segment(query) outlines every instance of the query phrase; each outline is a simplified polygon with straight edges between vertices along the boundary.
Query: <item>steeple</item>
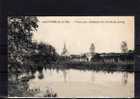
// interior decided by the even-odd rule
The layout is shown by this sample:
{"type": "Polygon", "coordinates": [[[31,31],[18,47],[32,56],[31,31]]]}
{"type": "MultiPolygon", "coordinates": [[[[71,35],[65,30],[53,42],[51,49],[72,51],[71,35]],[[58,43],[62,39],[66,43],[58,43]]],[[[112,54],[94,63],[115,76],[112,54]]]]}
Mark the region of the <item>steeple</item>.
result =
{"type": "Polygon", "coordinates": [[[61,55],[63,56],[67,56],[68,52],[67,47],[66,49],[66,44],[64,42],[64,45],[63,50],[61,55]]]}

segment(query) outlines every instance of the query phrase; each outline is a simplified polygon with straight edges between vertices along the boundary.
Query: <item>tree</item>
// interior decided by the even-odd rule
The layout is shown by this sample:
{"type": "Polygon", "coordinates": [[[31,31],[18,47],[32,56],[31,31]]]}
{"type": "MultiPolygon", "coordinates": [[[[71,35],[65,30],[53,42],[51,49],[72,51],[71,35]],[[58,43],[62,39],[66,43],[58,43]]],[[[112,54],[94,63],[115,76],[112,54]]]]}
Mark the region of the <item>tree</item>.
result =
{"type": "Polygon", "coordinates": [[[121,45],[121,49],[122,53],[127,53],[128,51],[127,43],[124,41],[122,41],[121,45]]]}
{"type": "Polygon", "coordinates": [[[10,16],[12,17],[8,17],[8,69],[9,71],[7,72],[11,72],[16,73],[24,71],[25,67],[24,62],[25,62],[24,59],[26,55],[30,54],[30,47],[32,44],[32,32],[36,30],[38,26],[37,23],[38,21],[36,17],[32,16],[21,16],[15,17],[17,16],[10,16]]]}
{"type": "Polygon", "coordinates": [[[28,80],[24,81],[24,82],[18,79],[17,78],[19,74],[19,73],[28,72],[26,71],[30,69],[30,64],[28,59],[26,59],[29,54],[30,56],[31,51],[32,51],[30,47],[31,47],[32,43],[32,32],[36,30],[38,26],[37,23],[38,21],[36,17],[30,16],[17,16],[19,17],[14,16],[10,16],[9,18],[8,16],[8,95],[13,96],[25,96],[25,92],[27,96],[27,92],[28,93],[26,89],[28,88],[28,84],[25,82],[28,80]],[[28,62],[27,64],[25,63],[28,62]]]}
{"type": "Polygon", "coordinates": [[[34,64],[31,70],[35,70],[33,69],[40,71],[40,72],[44,69],[42,68],[46,68],[47,65],[55,61],[56,61],[58,54],[56,52],[54,47],[48,44],[46,44],[42,42],[40,43],[34,43],[33,47],[34,49],[33,48],[33,53],[29,56],[31,60],[31,62],[32,60],[34,64]]]}
{"type": "Polygon", "coordinates": [[[94,56],[95,57],[90,60],[94,61],[100,61],[101,59],[100,53],[99,55],[98,53],[94,56]]]}
{"type": "Polygon", "coordinates": [[[130,50],[132,49],[128,50],[128,53],[134,53],[134,50],[130,50]]]}
{"type": "MultiPolygon", "coordinates": [[[[51,45],[47,45],[43,43],[37,44],[39,43],[33,42],[32,41],[32,32],[36,30],[38,26],[37,23],[38,21],[36,17],[30,16],[17,16],[19,17],[11,16],[13,17],[8,17],[8,95],[13,96],[28,96],[28,93],[30,97],[34,95],[30,95],[28,91],[27,90],[28,86],[27,82],[30,78],[29,75],[26,77],[25,78],[23,77],[19,79],[17,79],[18,75],[18,73],[28,73],[29,71],[34,72],[38,69],[38,70],[42,71],[40,70],[43,68],[41,67],[48,63],[48,60],[50,63],[50,60],[54,60],[55,56],[56,55],[55,50],[51,45]],[[11,76],[11,75],[13,76],[14,75],[16,79],[13,80],[11,76]]],[[[42,78],[43,77],[42,72],[39,72],[41,73],[40,78],[42,78]]]]}

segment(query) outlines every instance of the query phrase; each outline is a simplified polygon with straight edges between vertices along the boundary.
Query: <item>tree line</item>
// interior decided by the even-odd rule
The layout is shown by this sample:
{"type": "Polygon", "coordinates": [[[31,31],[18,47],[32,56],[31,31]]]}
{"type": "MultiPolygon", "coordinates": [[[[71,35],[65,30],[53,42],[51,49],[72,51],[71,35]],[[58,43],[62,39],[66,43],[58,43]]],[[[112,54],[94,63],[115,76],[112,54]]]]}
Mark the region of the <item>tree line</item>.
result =
{"type": "Polygon", "coordinates": [[[49,44],[46,44],[42,42],[41,43],[35,42],[32,41],[33,32],[37,30],[38,26],[38,20],[36,17],[32,16],[10,16],[12,17],[8,17],[8,70],[9,74],[11,73],[16,74],[24,72],[28,72],[32,70],[33,71],[38,69],[39,71],[40,69],[39,67],[47,66],[46,65],[51,63],[51,62],[56,60],[57,53],[56,52],[54,47],[49,44]]]}

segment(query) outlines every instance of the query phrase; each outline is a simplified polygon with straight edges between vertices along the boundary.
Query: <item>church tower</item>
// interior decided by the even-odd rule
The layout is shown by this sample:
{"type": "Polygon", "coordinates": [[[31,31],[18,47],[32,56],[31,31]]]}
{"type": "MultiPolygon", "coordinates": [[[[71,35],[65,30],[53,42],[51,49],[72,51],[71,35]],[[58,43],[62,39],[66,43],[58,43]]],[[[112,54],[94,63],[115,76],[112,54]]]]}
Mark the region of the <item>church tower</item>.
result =
{"type": "Polygon", "coordinates": [[[64,43],[63,51],[62,51],[61,55],[64,56],[68,56],[68,51],[66,47],[66,44],[64,43]]]}
{"type": "Polygon", "coordinates": [[[91,57],[92,56],[96,55],[95,54],[95,47],[93,43],[92,43],[89,49],[91,57]]]}
{"type": "Polygon", "coordinates": [[[95,55],[95,47],[93,43],[91,43],[91,45],[89,49],[89,53],[87,55],[88,61],[92,61],[91,60],[95,55]]]}

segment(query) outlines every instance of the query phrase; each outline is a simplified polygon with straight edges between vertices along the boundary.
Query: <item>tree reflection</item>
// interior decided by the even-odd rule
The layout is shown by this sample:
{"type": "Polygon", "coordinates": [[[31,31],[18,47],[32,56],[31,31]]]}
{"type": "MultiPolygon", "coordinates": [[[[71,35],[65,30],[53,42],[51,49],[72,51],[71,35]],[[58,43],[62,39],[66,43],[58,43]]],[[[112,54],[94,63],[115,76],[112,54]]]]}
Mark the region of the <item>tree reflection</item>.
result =
{"type": "Polygon", "coordinates": [[[122,76],[122,82],[125,86],[128,82],[128,73],[126,72],[124,72],[122,76]]]}
{"type": "Polygon", "coordinates": [[[43,79],[44,77],[44,75],[42,71],[39,71],[38,79],[39,77],[39,79],[43,79]]]}
{"type": "Polygon", "coordinates": [[[57,67],[56,72],[59,73],[59,69],[57,67]]]}
{"type": "Polygon", "coordinates": [[[95,80],[95,75],[93,70],[91,73],[91,81],[94,82],[95,80]]]}
{"type": "Polygon", "coordinates": [[[64,68],[63,72],[64,82],[67,82],[67,72],[64,68]]]}

